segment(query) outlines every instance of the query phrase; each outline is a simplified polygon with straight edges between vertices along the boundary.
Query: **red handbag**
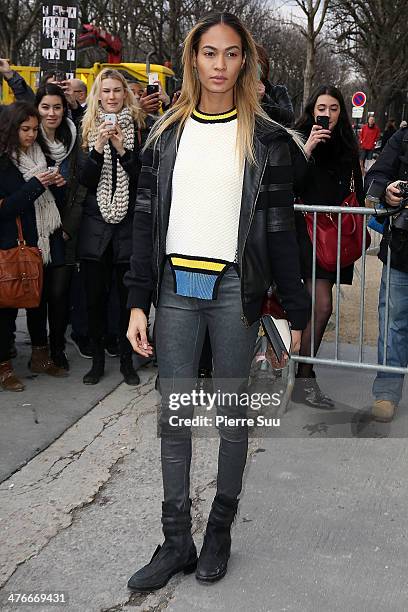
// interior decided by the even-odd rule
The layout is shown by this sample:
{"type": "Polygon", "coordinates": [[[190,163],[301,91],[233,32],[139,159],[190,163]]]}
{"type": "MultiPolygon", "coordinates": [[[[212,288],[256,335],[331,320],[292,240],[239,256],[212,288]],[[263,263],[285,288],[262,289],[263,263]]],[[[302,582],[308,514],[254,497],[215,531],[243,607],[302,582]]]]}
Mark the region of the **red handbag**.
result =
{"type": "MultiPolygon", "coordinates": [[[[317,213],[316,232],[316,258],[319,266],[328,271],[336,271],[337,267],[338,221],[338,215],[335,213],[317,213]]],[[[363,215],[359,214],[346,213],[342,213],[341,222],[340,267],[343,268],[349,266],[359,259],[362,255],[363,239],[363,215]]],[[[346,197],[341,206],[360,207],[354,189],[354,181],[352,176],[352,187],[350,195],[346,197]]],[[[307,229],[310,239],[313,245],[313,227],[314,213],[304,213],[307,229]]],[[[371,236],[366,228],[366,241],[365,248],[368,249],[371,242],[371,236]]]]}

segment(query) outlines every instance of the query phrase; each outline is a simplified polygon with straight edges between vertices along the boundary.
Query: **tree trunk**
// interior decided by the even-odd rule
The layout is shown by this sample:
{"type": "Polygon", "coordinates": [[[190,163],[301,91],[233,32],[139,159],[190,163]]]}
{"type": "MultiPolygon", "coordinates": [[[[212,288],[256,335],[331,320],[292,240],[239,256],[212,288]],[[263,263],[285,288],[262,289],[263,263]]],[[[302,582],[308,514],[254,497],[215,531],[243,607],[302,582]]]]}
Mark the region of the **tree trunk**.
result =
{"type": "Polygon", "coordinates": [[[306,63],[304,75],[303,105],[303,109],[310,95],[312,88],[313,81],[315,74],[315,66],[316,54],[315,43],[314,39],[307,38],[307,46],[306,63]]]}

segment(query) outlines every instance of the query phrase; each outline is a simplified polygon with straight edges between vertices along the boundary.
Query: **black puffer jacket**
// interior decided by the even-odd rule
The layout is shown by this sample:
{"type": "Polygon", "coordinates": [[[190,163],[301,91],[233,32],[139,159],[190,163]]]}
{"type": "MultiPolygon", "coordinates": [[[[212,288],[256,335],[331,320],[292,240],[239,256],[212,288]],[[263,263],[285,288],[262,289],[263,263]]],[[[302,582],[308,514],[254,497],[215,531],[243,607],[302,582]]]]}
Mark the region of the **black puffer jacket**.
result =
{"type": "MultiPolygon", "coordinates": [[[[286,131],[272,124],[258,125],[254,139],[256,165],[245,164],[240,221],[239,225],[237,258],[241,282],[242,319],[245,324],[252,324],[260,317],[262,304],[266,291],[275,281],[283,303],[294,329],[305,329],[309,316],[310,299],[300,280],[299,256],[294,223],[293,192],[294,171],[293,156],[303,156],[286,131]]],[[[152,148],[146,151],[143,158],[143,169],[140,177],[134,223],[131,269],[125,280],[129,288],[128,307],[137,307],[149,310],[152,292],[154,305],[157,305],[163,271],[166,259],[166,238],[171,204],[172,178],[177,148],[177,123],[162,134],[154,154],[152,148]]]]}
{"type": "MultiPolygon", "coordinates": [[[[80,163],[79,180],[88,190],[87,195],[83,203],[83,211],[80,228],[78,249],[80,259],[91,260],[100,260],[108,245],[112,242],[114,263],[127,263],[130,259],[132,248],[132,228],[137,185],[141,164],[139,159],[140,149],[138,134],[135,129],[135,147],[133,151],[127,150],[119,160],[123,168],[128,174],[130,178],[129,187],[129,206],[125,218],[117,224],[105,222],[98,206],[96,194],[103,166],[104,155],[99,153],[94,149],[87,155],[82,153],[80,163]]],[[[114,184],[112,192],[114,192],[116,183],[116,170],[117,152],[111,145],[114,184]]]]}

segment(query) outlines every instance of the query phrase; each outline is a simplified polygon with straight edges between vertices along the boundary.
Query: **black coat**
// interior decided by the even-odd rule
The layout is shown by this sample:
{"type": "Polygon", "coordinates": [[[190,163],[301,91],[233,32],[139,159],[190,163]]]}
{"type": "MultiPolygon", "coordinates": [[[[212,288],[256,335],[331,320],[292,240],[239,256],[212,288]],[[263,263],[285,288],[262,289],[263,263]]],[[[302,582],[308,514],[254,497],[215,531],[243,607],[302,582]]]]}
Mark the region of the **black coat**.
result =
{"type": "MultiPolygon", "coordinates": [[[[389,139],[386,146],[376,161],[367,173],[365,179],[365,186],[367,191],[373,180],[382,183],[384,192],[382,202],[385,203],[385,191],[388,184],[397,180],[408,181],[408,127],[399,130],[389,139]]],[[[391,245],[391,267],[406,273],[408,273],[408,238],[398,231],[391,245]]],[[[384,232],[378,257],[385,264],[387,260],[388,245],[391,238],[391,233],[388,219],[384,226],[384,232]]]]}
{"type": "MultiPolygon", "coordinates": [[[[294,228],[293,195],[293,157],[298,156],[301,164],[304,158],[286,131],[277,126],[258,123],[254,137],[254,148],[256,164],[245,163],[238,241],[237,258],[240,274],[243,321],[250,325],[260,318],[262,303],[266,292],[272,283],[276,282],[282,302],[295,329],[305,329],[309,318],[310,299],[301,282],[299,267],[299,255],[294,228]]],[[[154,305],[158,304],[161,280],[166,259],[166,238],[171,205],[172,177],[177,151],[177,124],[173,124],[161,136],[153,153],[153,148],[147,149],[144,155],[135,213],[131,269],[126,278],[126,283],[129,288],[128,308],[139,307],[148,312],[152,293],[154,305]]]]}
{"type": "Polygon", "coordinates": [[[261,106],[271,119],[287,127],[291,126],[294,120],[294,112],[292,103],[286,87],[279,85],[274,85],[267,80],[262,81],[265,86],[265,94],[261,102],[261,106]]]}
{"type": "MultiPolygon", "coordinates": [[[[353,173],[355,190],[360,206],[364,206],[364,194],[361,170],[357,154],[353,160],[342,159],[342,147],[334,132],[331,141],[317,145],[307,166],[307,170],[302,175],[298,175],[298,179],[295,188],[296,195],[304,205],[340,206],[351,191],[351,179],[353,173]]],[[[296,212],[296,226],[301,256],[302,277],[309,280],[312,276],[312,244],[309,238],[303,213],[296,212]]],[[[325,279],[335,282],[337,272],[330,272],[317,265],[316,278],[325,279]]],[[[340,283],[351,284],[353,277],[353,265],[341,269],[340,283]]],[[[305,139],[309,136],[309,132],[304,134],[305,139]]]]}
{"type": "MultiPolygon", "coordinates": [[[[94,149],[87,155],[83,154],[80,164],[79,181],[89,190],[83,204],[83,209],[79,237],[79,255],[80,259],[100,261],[108,246],[112,242],[114,263],[125,263],[129,262],[132,250],[132,228],[138,178],[141,167],[141,163],[139,159],[140,149],[137,132],[135,134],[135,147],[134,151],[127,150],[119,160],[123,168],[128,174],[130,178],[129,187],[129,206],[125,218],[119,223],[115,224],[106,222],[103,218],[98,205],[96,194],[103,166],[104,155],[99,153],[94,149]]],[[[116,169],[117,152],[111,145],[113,168],[116,169]]]]}
{"type": "MultiPolygon", "coordinates": [[[[59,189],[56,195],[57,204],[61,215],[62,229],[68,237],[64,244],[66,264],[73,264],[78,260],[77,253],[78,239],[81,219],[82,215],[82,204],[85,199],[87,191],[85,187],[79,183],[79,166],[78,162],[80,153],[80,138],[78,137],[70,154],[60,165],[60,172],[67,182],[66,185],[59,189]]],[[[49,165],[55,165],[55,160],[49,159],[49,165]]]]}
{"type": "Polygon", "coordinates": [[[28,246],[37,246],[38,238],[35,213],[34,202],[45,190],[41,183],[34,177],[27,182],[24,179],[21,173],[13,163],[5,156],[0,157],[0,201],[3,200],[0,206],[0,249],[9,249],[17,246],[17,233],[16,218],[20,215],[24,238],[28,246]]]}
{"type": "MultiPolygon", "coordinates": [[[[9,249],[16,246],[18,233],[15,217],[20,216],[22,223],[23,236],[28,246],[37,246],[38,240],[34,201],[46,190],[35,176],[26,182],[18,168],[4,155],[0,160],[0,200],[4,200],[0,206],[0,249],[9,249]]],[[[62,234],[62,229],[58,228],[50,237],[50,243],[51,265],[63,265],[65,261],[65,249],[62,234]]],[[[58,188],[52,188],[53,193],[58,206],[58,188]]]]}

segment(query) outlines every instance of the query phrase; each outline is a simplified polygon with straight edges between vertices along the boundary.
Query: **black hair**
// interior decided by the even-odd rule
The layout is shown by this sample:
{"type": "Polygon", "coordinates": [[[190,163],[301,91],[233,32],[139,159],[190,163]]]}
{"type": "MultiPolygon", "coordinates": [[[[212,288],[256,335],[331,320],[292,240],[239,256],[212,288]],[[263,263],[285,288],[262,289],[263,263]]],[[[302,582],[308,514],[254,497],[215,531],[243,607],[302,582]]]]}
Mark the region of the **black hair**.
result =
{"type": "Polygon", "coordinates": [[[333,131],[333,135],[339,142],[341,158],[339,161],[343,162],[354,161],[359,155],[358,145],[346,108],[344,98],[341,92],[337,87],[330,85],[321,85],[314,90],[307,101],[302,114],[295,124],[295,129],[309,136],[312,127],[315,123],[314,110],[317,100],[322,95],[328,95],[334,98],[339,102],[340,108],[340,114],[336,125],[333,131]]]}
{"type": "Polygon", "coordinates": [[[44,85],[37,90],[35,98],[35,106],[38,107],[44,97],[48,95],[51,96],[56,96],[60,97],[63,108],[63,115],[61,123],[56,129],[55,136],[56,140],[61,141],[68,150],[70,148],[72,141],[72,134],[67,121],[68,115],[68,104],[63,91],[59,85],[51,82],[44,85]]]}
{"type": "MultiPolygon", "coordinates": [[[[22,123],[32,117],[36,118],[39,126],[41,119],[37,109],[30,103],[19,101],[4,107],[0,115],[0,157],[6,156],[10,159],[15,156],[18,162],[20,151],[19,130],[22,123]]],[[[38,132],[37,140],[43,149],[43,144],[40,136],[40,132],[38,132]]]]}

